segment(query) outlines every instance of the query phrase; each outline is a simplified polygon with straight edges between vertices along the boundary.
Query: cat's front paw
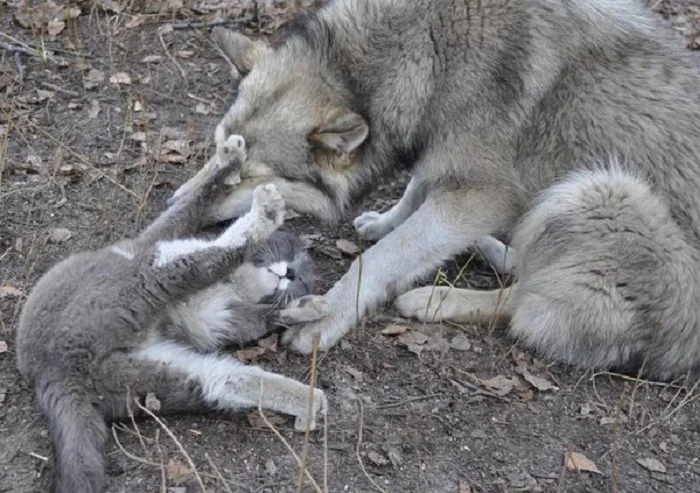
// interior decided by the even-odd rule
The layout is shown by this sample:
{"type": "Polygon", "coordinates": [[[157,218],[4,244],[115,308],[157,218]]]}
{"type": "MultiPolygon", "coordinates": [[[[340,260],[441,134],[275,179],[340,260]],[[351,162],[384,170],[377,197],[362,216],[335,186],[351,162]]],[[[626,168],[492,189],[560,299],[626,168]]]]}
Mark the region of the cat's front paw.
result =
{"type": "Polygon", "coordinates": [[[327,399],[324,392],[319,389],[314,389],[313,394],[313,403],[310,416],[306,410],[303,414],[296,416],[294,427],[295,431],[304,432],[308,430],[314,431],[317,427],[317,419],[320,413],[325,415],[327,411],[327,399]]]}
{"type": "Polygon", "coordinates": [[[253,200],[251,210],[252,213],[258,216],[262,224],[266,225],[267,234],[271,233],[283,224],[285,212],[285,202],[275,185],[271,183],[257,186],[253,192],[253,200]]]}
{"type": "Polygon", "coordinates": [[[389,221],[386,218],[384,214],[373,211],[369,211],[362,214],[355,218],[353,224],[359,236],[364,239],[372,241],[375,241],[380,239],[390,232],[393,228],[389,221]]]}
{"type": "Polygon", "coordinates": [[[330,306],[324,296],[318,295],[308,295],[292,301],[286,308],[281,311],[281,316],[284,323],[290,324],[310,322],[322,319],[330,313],[330,306]]]}

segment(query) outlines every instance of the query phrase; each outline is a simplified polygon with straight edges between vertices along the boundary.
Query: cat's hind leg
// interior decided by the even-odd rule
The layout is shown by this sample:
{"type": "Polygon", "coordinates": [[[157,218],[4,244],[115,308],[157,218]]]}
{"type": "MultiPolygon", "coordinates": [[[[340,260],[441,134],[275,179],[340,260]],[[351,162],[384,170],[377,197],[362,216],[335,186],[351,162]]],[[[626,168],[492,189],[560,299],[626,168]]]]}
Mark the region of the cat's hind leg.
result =
{"type": "Polygon", "coordinates": [[[325,395],[321,389],[314,389],[298,381],[252,366],[246,365],[227,355],[203,354],[176,343],[167,341],[158,341],[134,353],[133,357],[146,363],[155,364],[164,372],[178,377],[159,381],[160,385],[152,391],[160,401],[162,412],[180,412],[199,408],[224,411],[237,411],[257,407],[294,416],[296,430],[315,429],[318,414],[325,411],[327,404],[325,395]]]}

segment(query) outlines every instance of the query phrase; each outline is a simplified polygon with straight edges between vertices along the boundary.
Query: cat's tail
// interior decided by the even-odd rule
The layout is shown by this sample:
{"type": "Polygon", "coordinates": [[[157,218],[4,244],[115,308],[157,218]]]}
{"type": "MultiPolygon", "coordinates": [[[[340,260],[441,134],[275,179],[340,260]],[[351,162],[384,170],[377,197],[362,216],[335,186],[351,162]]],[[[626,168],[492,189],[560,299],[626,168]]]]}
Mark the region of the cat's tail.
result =
{"type": "Polygon", "coordinates": [[[103,451],[107,430],[105,421],[99,409],[93,405],[91,398],[85,388],[85,381],[74,376],[61,375],[60,373],[48,372],[37,380],[36,394],[38,402],[48,422],[55,449],[56,477],[52,489],[53,493],[101,493],[104,488],[105,479],[103,451]]]}

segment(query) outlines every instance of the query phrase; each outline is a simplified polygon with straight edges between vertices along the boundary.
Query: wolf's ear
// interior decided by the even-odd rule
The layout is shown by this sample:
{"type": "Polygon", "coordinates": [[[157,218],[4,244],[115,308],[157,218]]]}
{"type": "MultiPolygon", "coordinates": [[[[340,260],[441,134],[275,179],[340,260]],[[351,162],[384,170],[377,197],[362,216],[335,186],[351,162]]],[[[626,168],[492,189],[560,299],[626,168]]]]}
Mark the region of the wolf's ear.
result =
{"type": "Polygon", "coordinates": [[[359,147],[366,139],[369,132],[369,128],[363,117],[356,113],[346,110],[342,110],[331,113],[326,122],[317,127],[314,132],[310,135],[309,140],[330,150],[345,154],[353,151],[359,147]]]}
{"type": "Polygon", "coordinates": [[[241,76],[247,75],[256,63],[264,57],[270,49],[263,41],[255,41],[241,34],[222,27],[216,27],[212,29],[212,39],[214,43],[238,71],[241,76]]]}

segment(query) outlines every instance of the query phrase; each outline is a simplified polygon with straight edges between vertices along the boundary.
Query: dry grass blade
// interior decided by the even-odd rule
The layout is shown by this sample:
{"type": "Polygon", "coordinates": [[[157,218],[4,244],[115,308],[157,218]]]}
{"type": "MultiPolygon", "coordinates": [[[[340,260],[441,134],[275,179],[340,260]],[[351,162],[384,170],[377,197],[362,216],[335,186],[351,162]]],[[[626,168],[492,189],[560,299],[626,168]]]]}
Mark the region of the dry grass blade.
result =
{"type": "Polygon", "coordinates": [[[207,493],[201,476],[189,454],[187,452],[184,447],[167,425],[151,411],[146,407],[142,405],[135,399],[134,401],[138,407],[156,421],[159,425],[170,437],[175,443],[182,454],[187,461],[193,472],[203,492],[207,493]]]}
{"type": "Polygon", "coordinates": [[[360,453],[362,444],[364,424],[364,408],[362,403],[360,399],[357,400],[358,404],[359,404],[360,414],[358,429],[358,439],[356,449],[356,456],[359,463],[361,469],[363,473],[370,482],[376,489],[382,493],[388,493],[381,486],[377,484],[374,480],[369,474],[366,469],[360,453]]]}
{"type": "MultiPolygon", "coordinates": [[[[317,353],[319,341],[319,337],[317,334],[313,339],[313,346],[309,388],[309,399],[307,409],[307,415],[312,417],[314,401],[314,393],[316,382],[317,358],[317,353]]],[[[304,474],[307,470],[311,426],[307,426],[305,434],[302,452],[301,464],[297,480],[297,486],[296,493],[301,493],[304,474]]]]}
{"type": "MultiPolygon", "coordinates": [[[[266,425],[284,445],[296,461],[301,468],[302,461],[288,442],[274,425],[267,417],[264,413],[262,406],[262,398],[264,390],[264,382],[261,378],[258,409],[260,417],[266,425]]],[[[309,471],[305,469],[305,474],[306,476],[312,484],[317,493],[323,493],[323,491],[318,484],[309,471]]]]}

